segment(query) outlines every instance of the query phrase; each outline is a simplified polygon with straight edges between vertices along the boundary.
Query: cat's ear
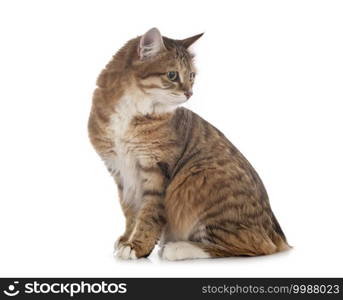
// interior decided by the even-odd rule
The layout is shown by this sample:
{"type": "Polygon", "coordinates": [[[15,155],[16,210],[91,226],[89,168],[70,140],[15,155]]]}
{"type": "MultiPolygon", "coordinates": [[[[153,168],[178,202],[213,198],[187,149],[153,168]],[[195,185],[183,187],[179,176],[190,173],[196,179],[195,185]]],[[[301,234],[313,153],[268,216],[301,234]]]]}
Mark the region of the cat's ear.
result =
{"type": "Polygon", "coordinates": [[[152,57],[156,55],[161,51],[165,49],[164,42],[163,44],[163,39],[160,32],[157,28],[152,28],[143,35],[140,39],[139,45],[138,48],[138,52],[140,59],[144,59],[152,57]]]}
{"type": "Polygon", "coordinates": [[[181,41],[182,45],[187,49],[188,48],[201,37],[204,33],[202,33],[197,35],[196,35],[185,39],[181,41]]]}

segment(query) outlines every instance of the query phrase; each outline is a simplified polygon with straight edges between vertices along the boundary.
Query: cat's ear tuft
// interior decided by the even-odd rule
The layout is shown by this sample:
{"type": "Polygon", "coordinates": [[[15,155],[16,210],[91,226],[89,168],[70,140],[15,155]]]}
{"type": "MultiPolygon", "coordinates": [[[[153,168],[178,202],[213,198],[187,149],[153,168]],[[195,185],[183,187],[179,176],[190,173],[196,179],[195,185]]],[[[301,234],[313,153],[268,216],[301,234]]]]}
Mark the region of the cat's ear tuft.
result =
{"type": "Polygon", "coordinates": [[[163,39],[160,32],[157,28],[153,28],[148,31],[142,36],[141,35],[140,41],[138,47],[138,52],[140,59],[144,59],[152,57],[156,55],[161,51],[165,49],[165,47],[163,43],[163,39]]]}
{"type": "Polygon", "coordinates": [[[202,36],[205,33],[201,33],[201,34],[196,35],[185,39],[181,41],[182,45],[187,49],[202,36]]]}

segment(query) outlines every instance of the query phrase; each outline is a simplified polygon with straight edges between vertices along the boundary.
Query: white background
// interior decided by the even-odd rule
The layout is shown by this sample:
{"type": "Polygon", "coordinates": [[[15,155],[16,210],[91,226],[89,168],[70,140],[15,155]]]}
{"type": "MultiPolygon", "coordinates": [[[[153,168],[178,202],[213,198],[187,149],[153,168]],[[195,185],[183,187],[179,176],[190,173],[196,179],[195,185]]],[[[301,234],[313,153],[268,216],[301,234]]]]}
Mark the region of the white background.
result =
{"type": "Polygon", "coordinates": [[[224,277],[275,276],[343,276],[342,212],[343,204],[342,180],[343,164],[342,120],[343,82],[343,6],[341,1],[147,1],[1,1],[0,9],[0,276],[220,276],[224,277]],[[184,262],[163,262],[154,252],[150,258],[137,261],[120,261],[112,257],[113,242],[123,232],[124,224],[113,181],[88,141],[87,122],[96,77],[118,48],[128,40],[143,33],[155,25],[164,35],[174,38],[184,38],[205,31],[205,35],[194,45],[199,72],[193,97],[186,105],[216,126],[236,145],[257,169],[269,192],[272,207],[294,250],[271,256],[252,258],[233,258],[184,262]]]}

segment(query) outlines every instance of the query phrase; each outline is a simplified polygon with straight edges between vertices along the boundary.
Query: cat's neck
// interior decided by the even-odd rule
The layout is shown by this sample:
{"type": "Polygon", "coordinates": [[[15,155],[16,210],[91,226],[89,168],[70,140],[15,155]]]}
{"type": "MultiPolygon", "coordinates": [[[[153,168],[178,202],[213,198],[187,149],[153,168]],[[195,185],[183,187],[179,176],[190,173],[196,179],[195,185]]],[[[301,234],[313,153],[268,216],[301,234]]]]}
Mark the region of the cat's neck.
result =
{"type": "Polygon", "coordinates": [[[136,90],[131,89],[129,92],[125,92],[116,102],[114,111],[116,112],[112,116],[112,124],[116,129],[124,132],[128,128],[129,124],[133,122],[137,123],[142,122],[153,122],[156,120],[167,119],[171,118],[177,106],[172,106],[162,105],[158,102],[154,103],[150,97],[150,95],[136,90]]]}
{"type": "Polygon", "coordinates": [[[173,113],[177,107],[176,105],[171,105],[161,104],[162,101],[154,101],[153,96],[150,94],[142,92],[137,89],[131,89],[128,91],[124,92],[122,96],[117,100],[115,111],[122,116],[126,116],[128,118],[140,117],[148,115],[151,116],[156,116],[173,113]]]}

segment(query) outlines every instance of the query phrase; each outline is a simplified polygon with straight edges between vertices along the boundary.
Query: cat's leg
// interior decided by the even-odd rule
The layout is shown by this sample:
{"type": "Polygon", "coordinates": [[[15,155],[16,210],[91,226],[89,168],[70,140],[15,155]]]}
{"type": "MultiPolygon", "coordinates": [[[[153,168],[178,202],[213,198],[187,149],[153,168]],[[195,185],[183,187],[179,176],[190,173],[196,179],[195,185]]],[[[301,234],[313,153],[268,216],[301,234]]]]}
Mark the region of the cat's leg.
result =
{"type": "Polygon", "coordinates": [[[166,222],[163,204],[158,194],[152,195],[152,193],[149,197],[145,197],[144,201],[146,202],[137,217],[136,223],[133,230],[131,235],[128,241],[121,243],[122,246],[119,249],[117,255],[124,259],[134,259],[142,257],[146,257],[150,254],[158,240],[161,234],[163,227],[166,222]]]}
{"type": "Polygon", "coordinates": [[[129,205],[123,201],[122,194],[122,190],[119,190],[119,194],[120,202],[126,221],[125,231],[124,234],[119,237],[116,241],[114,246],[115,250],[115,251],[119,249],[122,244],[122,243],[127,242],[133,230],[135,223],[135,218],[136,214],[133,208],[129,205]]]}
{"type": "Polygon", "coordinates": [[[134,209],[126,202],[124,201],[123,194],[123,186],[121,182],[119,177],[115,177],[115,180],[117,185],[119,198],[120,202],[126,221],[125,231],[123,235],[122,235],[117,239],[115,243],[114,248],[115,251],[119,249],[122,243],[127,242],[131,234],[135,224],[135,217],[136,213],[134,209]]]}
{"type": "Polygon", "coordinates": [[[142,206],[138,212],[136,218],[133,230],[128,240],[122,243],[121,247],[118,249],[117,256],[124,259],[134,259],[142,257],[146,257],[150,254],[160,237],[166,223],[164,203],[165,187],[163,174],[159,170],[158,168],[151,168],[147,169],[142,169],[142,185],[143,189],[142,194],[142,206]]]}

